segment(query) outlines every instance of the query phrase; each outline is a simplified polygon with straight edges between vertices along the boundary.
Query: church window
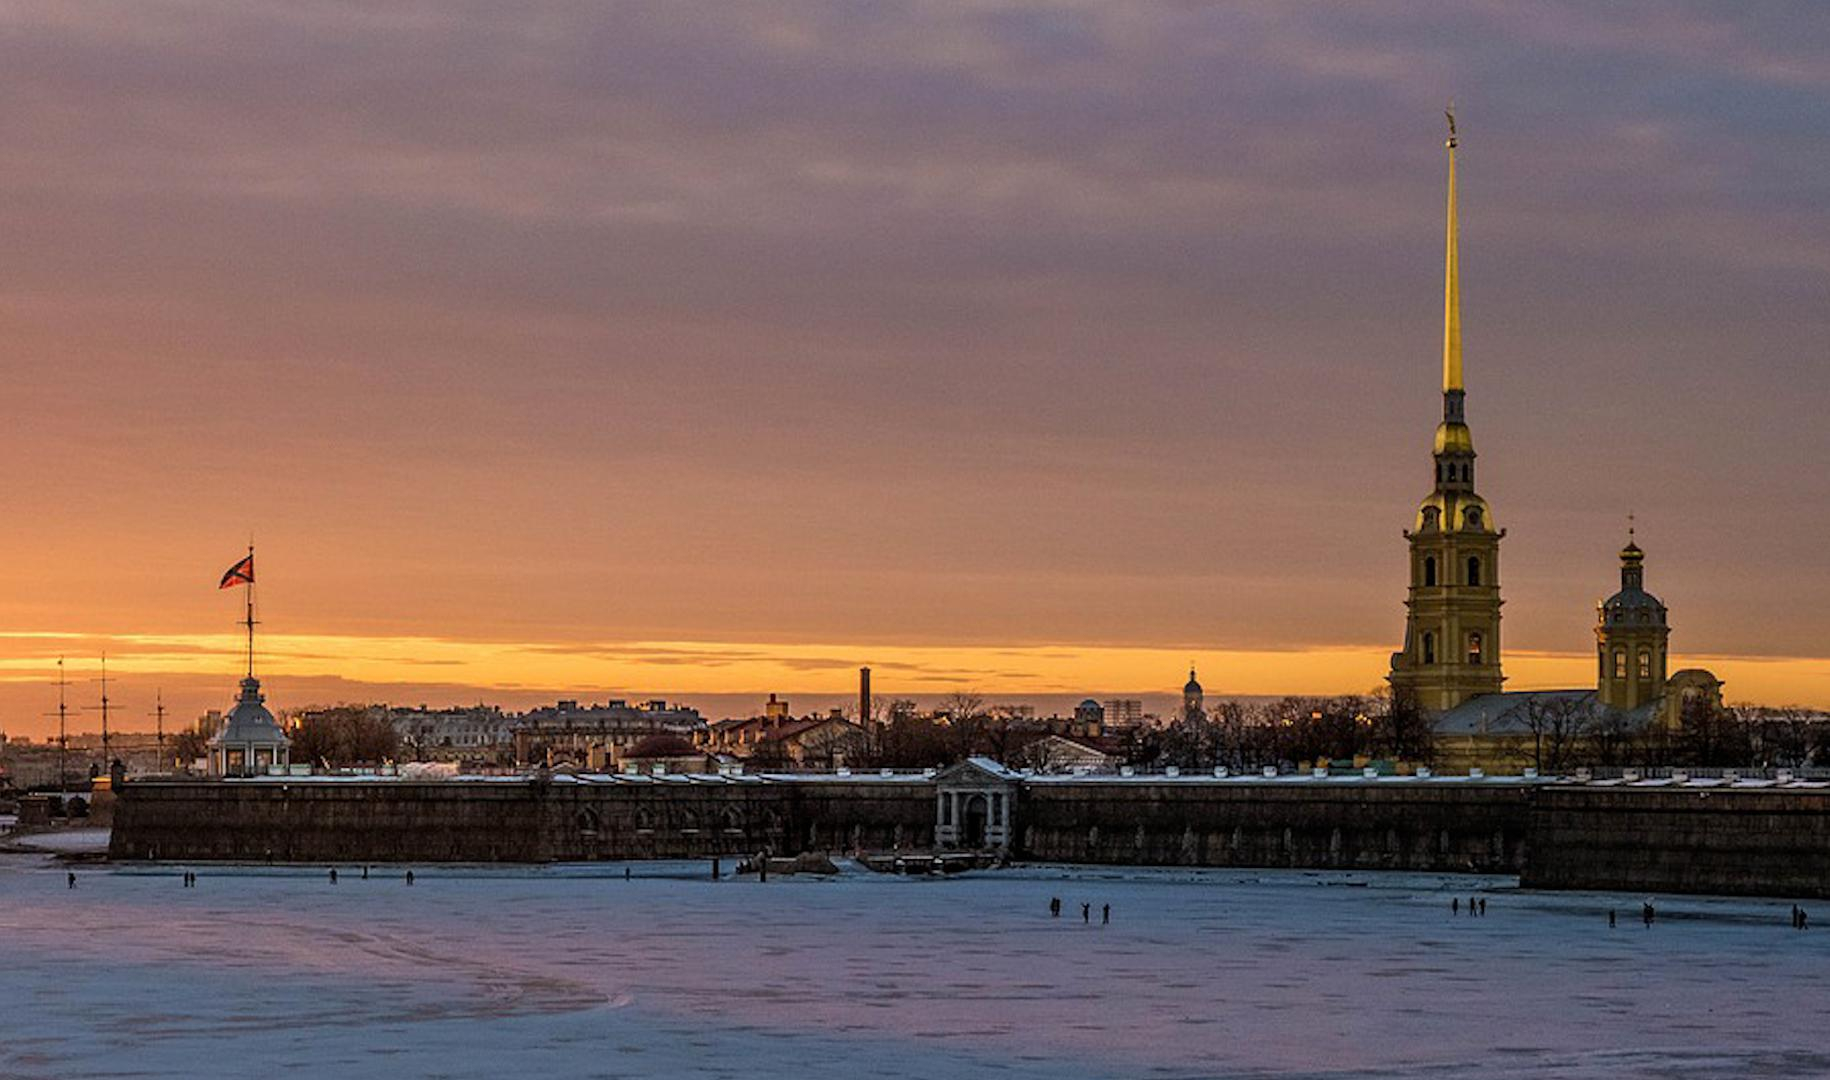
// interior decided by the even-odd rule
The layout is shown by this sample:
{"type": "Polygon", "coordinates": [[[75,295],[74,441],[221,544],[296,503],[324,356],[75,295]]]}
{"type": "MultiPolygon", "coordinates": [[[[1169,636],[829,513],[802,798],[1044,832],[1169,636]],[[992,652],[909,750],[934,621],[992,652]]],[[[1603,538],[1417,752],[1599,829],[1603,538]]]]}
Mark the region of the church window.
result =
{"type": "Polygon", "coordinates": [[[1616,649],[1614,655],[1614,678],[1623,679],[1627,677],[1627,652],[1623,649],[1616,649]]]}
{"type": "Polygon", "coordinates": [[[1640,679],[1650,679],[1652,672],[1651,654],[1649,650],[1642,649],[1639,653],[1638,662],[1638,673],[1640,679]]]}
{"type": "Polygon", "coordinates": [[[1481,526],[1481,511],[1477,508],[1469,508],[1465,513],[1465,524],[1467,528],[1474,529],[1479,529],[1481,526]]]}
{"type": "Polygon", "coordinates": [[[1469,635],[1468,642],[1468,663],[1472,665],[1480,665],[1483,661],[1483,636],[1478,632],[1474,632],[1469,635]]]}
{"type": "Polygon", "coordinates": [[[1425,633],[1422,638],[1423,664],[1435,664],[1435,639],[1433,633],[1425,633]]]}
{"type": "Polygon", "coordinates": [[[1481,565],[1479,557],[1470,557],[1467,561],[1467,583],[1471,586],[1481,586],[1481,565]]]}
{"type": "Polygon", "coordinates": [[[1423,585],[1432,587],[1437,584],[1437,567],[1436,560],[1433,556],[1425,557],[1423,574],[1424,580],[1423,585]]]}

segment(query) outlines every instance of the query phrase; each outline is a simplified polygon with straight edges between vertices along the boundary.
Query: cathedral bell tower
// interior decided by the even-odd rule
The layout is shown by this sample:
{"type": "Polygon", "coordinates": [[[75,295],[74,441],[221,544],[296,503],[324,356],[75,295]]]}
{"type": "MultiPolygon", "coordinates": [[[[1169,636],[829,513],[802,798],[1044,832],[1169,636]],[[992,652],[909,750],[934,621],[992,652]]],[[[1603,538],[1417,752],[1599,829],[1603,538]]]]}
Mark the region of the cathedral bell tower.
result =
{"type": "Polygon", "coordinates": [[[1410,548],[1410,580],[1404,648],[1393,655],[1389,680],[1394,692],[1431,711],[1445,711],[1477,695],[1499,692],[1502,688],[1498,546],[1505,531],[1496,529],[1486,502],[1475,493],[1473,440],[1466,421],[1460,326],[1455,155],[1458,143],[1453,114],[1449,114],[1448,163],[1443,370],[1443,416],[1434,437],[1434,489],[1421,503],[1413,528],[1404,533],[1410,548]]]}
{"type": "Polygon", "coordinates": [[[1598,643],[1598,696],[1603,704],[1616,710],[1631,711],[1659,700],[1666,686],[1669,629],[1665,604],[1644,589],[1644,555],[1629,532],[1629,543],[1621,550],[1620,591],[1599,604],[1596,632],[1598,643]]]}

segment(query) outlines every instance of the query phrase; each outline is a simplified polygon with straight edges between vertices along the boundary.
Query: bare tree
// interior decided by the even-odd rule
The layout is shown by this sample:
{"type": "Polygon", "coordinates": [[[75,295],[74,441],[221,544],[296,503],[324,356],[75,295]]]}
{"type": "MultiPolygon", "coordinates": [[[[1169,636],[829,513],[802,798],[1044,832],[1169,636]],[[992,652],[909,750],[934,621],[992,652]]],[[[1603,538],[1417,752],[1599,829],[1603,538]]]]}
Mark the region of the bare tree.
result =
{"type": "Polygon", "coordinates": [[[1260,763],[1264,728],[1253,722],[1250,711],[1238,701],[1224,701],[1214,705],[1210,712],[1214,741],[1215,763],[1237,770],[1260,763]]]}
{"type": "Polygon", "coordinates": [[[1733,711],[1723,708],[1707,697],[1688,697],[1680,705],[1677,739],[1679,754],[1686,764],[1709,767],[1744,765],[1753,762],[1753,743],[1749,730],[1733,711]]]}
{"type": "Polygon", "coordinates": [[[947,719],[949,745],[953,760],[960,760],[980,752],[988,719],[984,697],[968,689],[951,693],[943,700],[941,711],[947,719]]]}
{"type": "Polygon", "coordinates": [[[1752,761],[1771,766],[1797,766],[1821,763],[1825,757],[1825,717],[1814,710],[1797,705],[1775,707],[1743,704],[1731,709],[1736,724],[1749,738],[1752,761]]]}
{"type": "Polygon", "coordinates": [[[291,758],[301,762],[319,762],[331,765],[376,764],[396,757],[399,747],[399,738],[384,707],[345,704],[327,708],[304,708],[295,713],[299,724],[292,734],[291,758]]]}
{"type": "Polygon", "coordinates": [[[1600,705],[1592,721],[1588,735],[1589,754],[1595,764],[1610,767],[1625,764],[1635,744],[1636,725],[1629,714],[1619,709],[1600,705]]]}
{"type": "Polygon", "coordinates": [[[1395,693],[1388,685],[1376,691],[1369,697],[1376,707],[1373,717],[1372,745],[1375,753],[1386,755],[1395,760],[1428,763],[1433,759],[1435,751],[1435,718],[1409,693],[1395,693]]]}
{"type": "Polygon", "coordinates": [[[1592,728],[1596,716],[1591,699],[1574,695],[1564,696],[1538,695],[1529,699],[1522,709],[1521,719],[1533,737],[1535,767],[1542,773],[1553,774],[1564,772],[1572,763],[1576,753],[1592,728]]]}

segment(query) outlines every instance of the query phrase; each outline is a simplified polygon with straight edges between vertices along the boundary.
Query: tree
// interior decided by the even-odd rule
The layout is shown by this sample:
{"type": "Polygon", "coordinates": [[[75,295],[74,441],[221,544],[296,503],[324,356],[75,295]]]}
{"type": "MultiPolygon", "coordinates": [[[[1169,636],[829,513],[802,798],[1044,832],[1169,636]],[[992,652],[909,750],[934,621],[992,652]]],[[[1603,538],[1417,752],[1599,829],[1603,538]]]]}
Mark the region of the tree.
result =
{"type": "Polygon", "coordinates": [[[1624,765],[1635,745],[1636,725],[1628,713],[1609,706],[1599,706],[1592,720],[1588,735],[1589,755],[1595,764],[1606,767],[1624,765]]]}
{"type": "Polygon", "coordinates": [[[1751,763],[1753,759],[1753,743],[1748,729],[1731,710],[1723,708],[1706,696],[1686,697],[1680,706],[1677,736],[1678,755],[1685,764],[1706,767],[1737,766],[1751,763]]]}
{"type": "Polygon", "coordinates": [[[1531,697],[1523,708],[1521,719],[1533,737],[1534,766],[1542,773],[1557,774],[1567,769],[1594,722],[1594,707],[1590,700],[1582,696],[1541,694],[1531,697]]]}
{"type": "Polygon", "coordinates": [[[292,732],[291,760],[301,763],[318,763],[331,766],[362,764],[376,764],[396,758],[399,748],[398,736],[389,719],[385,708],[346,704],[325,708],[306,708],[295,713],[297,725],[292,732]]]}
{"type": "Polygon", "coordinates": [[[1214,762],[1237,771],[1263,761],[1264,727],[1254,723],[1251,714],[1244,705],[1235,701],[1224,701],[1214,706],[1210,712],[1214,745],[1214,762]]]}
{"type": "Polygon", "coordinates": [[[1825,758],[1824,717],[1813,710],[1800,706],[1781,706],[1737,705],[1732,710],[1733,720],[1750,741],[1751,760],[1767,766],[1801,766],[1821,763],[1825,758]]]}
{"type": "Polygon", "coordinates": [[[1435,718],[1409,693],[1396,693],[1388,686],[1375,691],[1370,699],[1378,706],[1373,715],[1372,745],[1374,752],[1401,761],[1427,763],[1434,759],[1435,747],[1435,718]]]}
{"type": "Polygon", "coordinates": [[[950,763],[972,756],[980,751],[988,720],[984,697],[974,692],[967,690],[952,692],[944,699],[940,710],[945,719],[950,763]]]}
{"type": "MultiPolygon", "coordinates": [[[[190,766],[192,762],[208,756],[208,741],[216,732],[206,729],[204,721],[200,721],[191,728],[173,733],[167,749],[171,759],[186,767],[190,766]]],[[[161,762],[161,768],[165,767],[169,762],[161,762]]]]}

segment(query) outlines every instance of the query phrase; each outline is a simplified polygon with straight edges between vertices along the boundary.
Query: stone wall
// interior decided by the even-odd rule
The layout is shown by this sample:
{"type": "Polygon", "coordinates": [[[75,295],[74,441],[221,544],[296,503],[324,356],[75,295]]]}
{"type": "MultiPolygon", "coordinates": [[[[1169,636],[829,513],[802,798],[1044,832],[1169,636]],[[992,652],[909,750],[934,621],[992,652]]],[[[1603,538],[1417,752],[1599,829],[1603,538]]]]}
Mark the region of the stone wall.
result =
{"type": "Polygon", "coordinates": [[[928,846],[932,840],[932,790],[918,780],[863,784],[846,782],[597,784],[530,780],[455,782],[302,782],[142,781],[123,785],[110,849],[114,858],[187,860],[532,862],[605,859],[693,858],[724,854],[928,846]]]}
{"type": "Polygon", "coordinates": [[[1339,784],[1275,783],[1257,784],[1115,783],[1030,783],[1022,792],[1017,815],[1020,855],[1044,861],[1146,865],[1329,868],[1518,873],[1524,861],[1531,788],[1513,785],[1339,784]]]}
{"type": "MultiPolygon", "coordinates": [[[[1222,782],[1050,778],[1023,781],[1017,786],[1015,857],[1072,863],[1518,873],[1527,887],[1830,897],[1830,790],[1410,782],[1222,782]]],[[[117,858],[327,862],[612,860],[815,851],[922,849],[934,844],[935,781],[908,776],[593,783],[556,780],[235,782],[139,780],[120,788],[111,852],[117,858]]]]}
{"type": "Polygon", "coordinates": [[[1522,872],[1522,884],[1533,888],[1619,890],[1635,893],[1701,893],[1830,898],[1830,792],[1822,789],[1612,788],[1561,786],[1538,790],[1527,841],[1532,853],[1522,872]]]}

